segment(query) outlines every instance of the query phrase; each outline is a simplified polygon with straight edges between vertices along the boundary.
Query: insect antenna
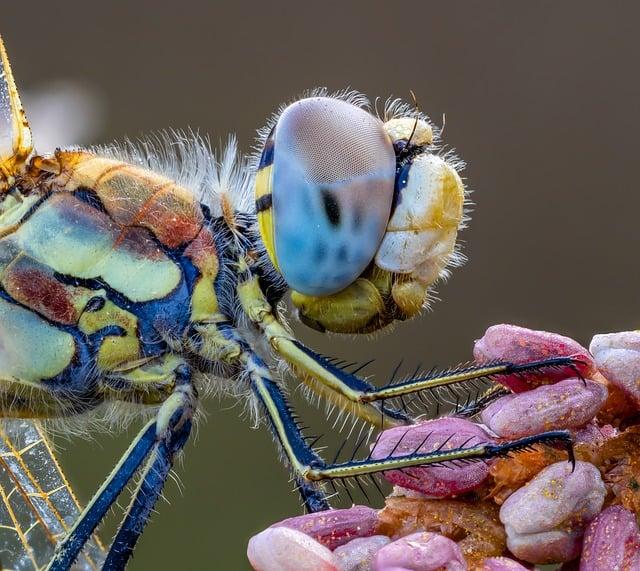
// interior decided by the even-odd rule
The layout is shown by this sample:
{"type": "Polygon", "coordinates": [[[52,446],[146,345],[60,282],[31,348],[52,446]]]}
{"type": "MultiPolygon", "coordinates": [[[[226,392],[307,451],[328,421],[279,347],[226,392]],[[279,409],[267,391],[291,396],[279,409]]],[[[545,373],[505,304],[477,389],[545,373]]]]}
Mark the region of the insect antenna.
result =
{"type": "Polygon", "coordinates": [[[406,144],[405,148],[409,148],[411,144],[411,141],[415,134],[417,127],[419,119],[420,112],[418,102],[415,94],[413,90],[409,90],[413,101],[414,106],[415,118],[413,127],[409,137],[406,144]]]}

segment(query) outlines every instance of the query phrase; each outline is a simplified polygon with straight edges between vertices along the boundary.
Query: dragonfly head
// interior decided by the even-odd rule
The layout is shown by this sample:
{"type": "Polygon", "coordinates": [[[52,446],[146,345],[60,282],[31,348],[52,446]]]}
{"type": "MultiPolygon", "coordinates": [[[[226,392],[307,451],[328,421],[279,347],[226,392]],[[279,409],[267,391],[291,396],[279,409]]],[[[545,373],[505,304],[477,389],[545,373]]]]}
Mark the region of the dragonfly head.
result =
{"type": "Polygon", "coordinates": [[[264,141],[256,178],[256,206],[261,236],[273,264],[293,291],[292,300],[304,322],[318,329],[340,332],[363,332],[378,329],[396,319],[405,319],[418,313],[427,301],[429,287],[445,272],[448,264],[455,259],[456,236],[463,219],[464,188],[454,166],[433,152],[434,131],[425,117],[411,112],[411,108],[396,104],[387,110],[390,117],[384,121],[368,111],[360,98],[352,96],[346,98],[318,96],[298,100],[282,110],[264,141]]]}

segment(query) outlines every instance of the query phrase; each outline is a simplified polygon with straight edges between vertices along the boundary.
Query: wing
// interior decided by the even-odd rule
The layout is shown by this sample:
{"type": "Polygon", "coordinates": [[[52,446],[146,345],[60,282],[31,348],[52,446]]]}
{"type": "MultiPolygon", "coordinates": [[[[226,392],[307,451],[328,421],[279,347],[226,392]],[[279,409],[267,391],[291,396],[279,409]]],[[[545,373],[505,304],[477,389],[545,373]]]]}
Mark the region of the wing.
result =
{"type": "Polygon", "coordinates": [[[4,44],[0,36],[0,190],[6,189],[12,185],[14,177],[24,169],[27,160],[32,151],[32,140],[30,128],[17,90],[4,44]]]}
{"type": "MultiPolygon", "coordinates": [[[[52,557],[56,544],[77,519],[81,510],[78,502],[57,461],[41,425],[38,421],[19,419],[1,419],[0,424],[0,570],[35,571],[44,568],[52,557]]],[[[88,543],[74,569],[85,571],[99,569],[104,559],[104,549],[95,535],[88,543]]]]}

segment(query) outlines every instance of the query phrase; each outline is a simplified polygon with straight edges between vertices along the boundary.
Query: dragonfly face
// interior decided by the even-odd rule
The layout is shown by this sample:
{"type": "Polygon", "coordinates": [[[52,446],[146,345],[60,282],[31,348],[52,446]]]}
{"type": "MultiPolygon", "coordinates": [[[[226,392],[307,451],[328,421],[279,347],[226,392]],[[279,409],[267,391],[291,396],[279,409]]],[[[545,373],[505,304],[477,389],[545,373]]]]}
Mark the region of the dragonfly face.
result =
{"type": "MultiPolygon", "coordinates": [[[[437,154],[430,124],[412,108],[395,103],[388,106],[384,120],[368,112],[361,96],[313,96],[287,106],[273,123],[254,176],[247,173],[249,162],[237,157],[234,144],[218,160],[201,140],[171,140],[166,148],[152,145],[65,150],[44,156],[32,152],[31,137],[2,42],[0,84],[0,416],[29,419],[67,418],[82,413],[96,416],[124,404],[152,408],[155,416],[146,424],[71,529],[55,531],[66,534],[48,568],[67,571],[78,558],[90,539],[104,515],[137,473],[140,481],[104,561],[105,569],[125,567],[174,462],[189,436],[200,393],[225,377],[220,389],[251,400],[250,408],[275,437],[307,508],[316,511],[330,508],[321,483],[443,461],[442,452],[388,459],[325,463],[304,436],[282,390],[276,362],[284,361],[312,391],[376,428],[414,422],[404,408],[403,396],[515,370],[511,364],[470,367],[377,388],[301,344],[280,320],[276,309],[288,287],[302,319],[315,327],[334,331],[367,332],[420,312],[430,287],[456,259],[454,247],[463,212],[464,188],[453,166],[437,154]],[[273,352],[267,359],[252,345],[256,330],[273,352]],[[242,200],[255,187],[256,209],[242,200]]],[[[492,457],[518,447],[512,444],[446,450],[446,460],[492,457]]],[[[15,533],[15,525],[0,522],[0,546],[3,532],[15,533]]],[[[537,439],[568,439],[566,434],[550,433],[537,439]]]]}
{"type": "Polygon", "coordinates": [[[426,302],[428,289],[456,259],[455,248],[457,232],[463,220],[464,187],[454,167],[434,153],[432,129],[424,117],[414,111],[415,117],[401,116],[382,121],[365,109],[357,98],[313,97],[297,101],[286,107],[275,121],[264,145],[256,178],[256,206],[262,238],[273,263],[293,291],[292,300],[304,322],[317,329],[348,333],[368,332],[383,327],[395,319],[405,319],[418,313],[426,302]]]}

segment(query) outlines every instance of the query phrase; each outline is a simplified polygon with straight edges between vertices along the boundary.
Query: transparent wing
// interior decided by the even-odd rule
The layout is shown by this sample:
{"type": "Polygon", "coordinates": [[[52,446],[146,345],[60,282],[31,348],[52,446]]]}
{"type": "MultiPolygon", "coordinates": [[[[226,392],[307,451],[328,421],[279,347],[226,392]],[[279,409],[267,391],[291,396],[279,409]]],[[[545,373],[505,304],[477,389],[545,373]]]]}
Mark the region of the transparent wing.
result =
{"type": "Polygon", "coordinates": [[[0,190],[4,186],[11,185],[13,177],[23,168],[32,150],[32,141],[31,132],[20,99],[15,83],[6,51],[1,36],[0,39],[0,190]]]}
{"type": "MultiPolygon", "coordinates": [[[[80,513],[80,506],[56,459],[41,424],[36,421],[20,419],[1,419],[0,424],[0,570],[37,571],[46,566],[53,554],[56,544],[75,521],[80,513]]],[[[95,535],[88,543],[74,569],[85,571],[99,569],[104,559],[104,548],[95,535]]]]}

